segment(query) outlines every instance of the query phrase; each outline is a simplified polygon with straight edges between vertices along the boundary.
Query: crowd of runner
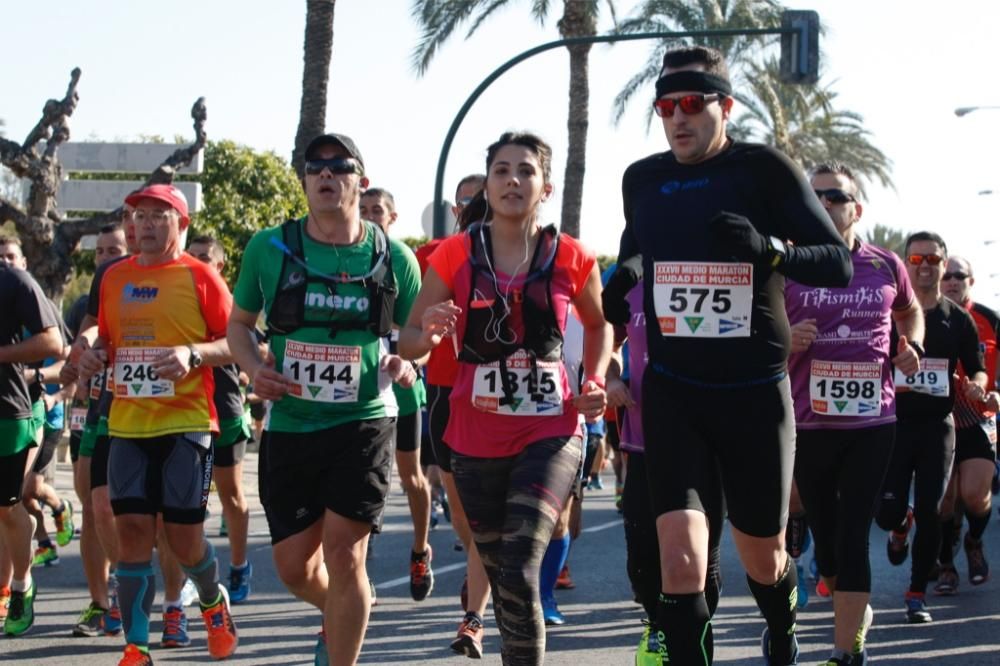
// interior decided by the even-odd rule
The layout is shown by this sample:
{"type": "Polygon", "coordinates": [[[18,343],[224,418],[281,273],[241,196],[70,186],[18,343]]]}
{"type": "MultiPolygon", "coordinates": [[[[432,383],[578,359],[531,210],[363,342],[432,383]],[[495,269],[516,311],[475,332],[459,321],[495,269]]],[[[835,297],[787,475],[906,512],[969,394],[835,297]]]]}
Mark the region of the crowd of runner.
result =
{"type": "Polygon", "coordinates": [[[100,229],[92,288],[61,315],[32,278],[17,239],[0,238],[0,334],[0,617],[8,637],[27,633],[45,596],[31,569],[53,565],[77,533],[89,601],[70,630],[74,636],[123,636],[122,666],[152,664],[155,650],[191,645],[186,605],[198,602],[210,657],[223,660],[238,651],[238,605],[250,599],[253,571],[246,555],[250,513],[241,478],[248,443],[259,442],[258,481],[277,575],[291,594],[319,610],[315,664],[354,664],[361,653],[375,591],[365,565],[382,523],[394,464],[412,516],[410,594],[419,603],[435,589],[429,532],[445,511],[467,560],[453,651],[480,659],[490,606],[505,665],[543,664],[546,626],[564,624],[553,590],[572,585],[567,564],[586,489],[598,485],[605,456],[613,457],[626,545],[627,592],[645,611],[634,664],[703,665],[713,662],[712,620],[722,595],[721,542],[726,521],[762,619],[761,654],[767,665],[799,664],[796,615],[812,593],[833,597],[834,632],[828,666],[864,663],[872,616],[869,534],[873,520],[887,532],[887,559],[912,570],[899,607],[911,624],[933,621],[926,594],[954,595],[960,583],[953,556],[962,543],[972,586],[990,578],[982,543],[996,474],[997,352],[1000,315],[971,300],[973,268],[932,231],[911,234],[902,257],[862,240],[856,228],[863,210],[858,179],[841,163],[818,164],[807,176],[781,152],[726,135],[734,95],[724,60],[712,48],[688,47],[667,52],[653,98],[670,148],[631,164],[621,180],[625,223],[617,263],[602,276],[593,251],[540,221],[540,207],[553,193],[551,147],[530,132],[506,132],[486,148],[485,173],[462,178],[455,191],[455,233],[412,251],[392,234],[397,214],[391,192],[370,185],[361,150],[344,134],[321,134],[305,150],[306,214],[252,236],[231,291],[222,277],[226,252],[215,237],[186,238],[191,220],[184,195],[172,185],[150,185],[126,197],[122,222],[100,229]],[[225,574],[204,527],[213,482],[221,503],[230,564],[225,574]],[[76,503],[51,485],[56,449],[68,428],[76,503]],[[157,583],[154,549],[162,580],[162,636],[150,639],[157,583]]]}

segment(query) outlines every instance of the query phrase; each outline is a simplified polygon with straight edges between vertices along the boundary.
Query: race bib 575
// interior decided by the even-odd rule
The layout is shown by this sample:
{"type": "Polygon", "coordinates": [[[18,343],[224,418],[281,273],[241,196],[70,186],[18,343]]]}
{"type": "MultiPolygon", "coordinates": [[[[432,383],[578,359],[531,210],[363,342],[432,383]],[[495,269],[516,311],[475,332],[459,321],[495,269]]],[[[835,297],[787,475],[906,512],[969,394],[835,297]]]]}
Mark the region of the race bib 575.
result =
{"type": "Polygon", "coordinates": [[[745,263],[690,262],[654,262],[653,298],[655,311],[661,334],[666,337],[726,338],[749,337],[753,295],[753,265],[745,263]]]}

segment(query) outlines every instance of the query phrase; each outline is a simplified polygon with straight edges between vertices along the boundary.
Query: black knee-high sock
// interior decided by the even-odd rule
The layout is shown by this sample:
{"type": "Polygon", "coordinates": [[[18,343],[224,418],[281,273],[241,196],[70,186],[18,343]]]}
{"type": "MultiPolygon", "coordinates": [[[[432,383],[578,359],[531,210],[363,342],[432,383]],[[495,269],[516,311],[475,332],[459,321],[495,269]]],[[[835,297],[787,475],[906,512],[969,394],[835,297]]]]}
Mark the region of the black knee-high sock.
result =
{"type": "Polygon", "coordinates": [[[707,666],[713,663],[714,653],[710,614],[704,593],[684,594],[671,594],[661,593],[658,602],[658,622],[660,631],[664,633],[664,641],[671,664],[677,664],[687,666],[707,666]]]}
{"type": "Polygon", "coordinates": [[[709,611],[712,618],[717,610],[722,588],[721,555],[721,547],[717,545],[710,549],[708,563],[705,592],[706,601],[709,611]]]}
{"type": "Polygon", "coordinates": [[[977,541],[981,539],[990,519],[991,513],[989,509],[984,515],[978,516],[967,510],[965,515],[969,525],[968,535],[973,539],[977,541]]]}
{"type": "Polygon", "coordinates": [[[772,664],[792,664],[794,637],[796,626],[797,576],[795,567],[790,566],[791,558],[786,558],[785,570],[776,583],[769,585],[761,584],[747,576],[748,585],[769,627],[772,664]]]}
{"type": "Polygon", "coordinates": [[[941,545],[939,555],[939,560],[942,565],[953,565],[954,555],[954,542],[960,528],[956,526],[956,522],[953,516],[941,517],[941,545]]]}

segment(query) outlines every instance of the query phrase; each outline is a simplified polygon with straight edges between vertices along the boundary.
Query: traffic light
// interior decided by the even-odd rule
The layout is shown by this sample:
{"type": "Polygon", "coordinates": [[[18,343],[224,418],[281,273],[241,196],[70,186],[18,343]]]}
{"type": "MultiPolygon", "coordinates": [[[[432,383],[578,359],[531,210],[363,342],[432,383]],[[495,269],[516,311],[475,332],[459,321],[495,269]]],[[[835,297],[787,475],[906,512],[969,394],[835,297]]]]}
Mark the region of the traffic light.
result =
{"type": "Polygon", "coordinates": [[[780,73],[783,81],[789,83],[810,84],[817,83],[819,76],[819,17],[817,12],[810,10],[787,10],[782,13],[782,29],[793,31],[781,33],[780,73]]]}

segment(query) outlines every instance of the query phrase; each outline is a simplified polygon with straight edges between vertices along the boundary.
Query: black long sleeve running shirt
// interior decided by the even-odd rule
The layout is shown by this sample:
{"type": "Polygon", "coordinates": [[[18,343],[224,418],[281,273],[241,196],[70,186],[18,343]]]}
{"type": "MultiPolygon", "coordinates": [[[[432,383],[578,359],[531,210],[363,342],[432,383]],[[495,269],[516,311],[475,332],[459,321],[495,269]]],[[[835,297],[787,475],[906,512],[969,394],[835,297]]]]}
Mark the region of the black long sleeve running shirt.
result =
{"type": "Polygon", "coordinates": [[[627,167],[622,184],[626,226],[621,239],[619,262],[641,253],[643,258],[644,294],[650,366],[657,371],[691,383],[720,387],[752,384],[777,379],[785,373],[790,344],[788,322],[783,303],[784,275],[800,283],[817,286],[844,287],[854,274],[849,250],[798,167],[779,151],[763,145],[732,142],[720,154],[697,164],[679,164],[671,152],[652,155],[627,167]],[[709,221],[722,210],[747,217],[759,233],[788,243],[786,257],[777,269],[754,267],[749,337],[678,337],[662,335],[654,305],[654,262],[735,262],[731,254],[713,244],[709,232],[709,221]]]}

